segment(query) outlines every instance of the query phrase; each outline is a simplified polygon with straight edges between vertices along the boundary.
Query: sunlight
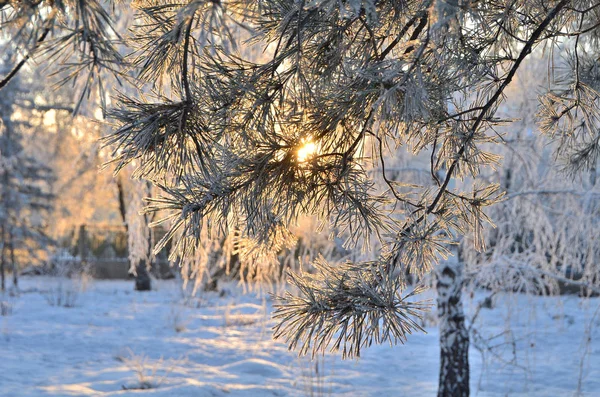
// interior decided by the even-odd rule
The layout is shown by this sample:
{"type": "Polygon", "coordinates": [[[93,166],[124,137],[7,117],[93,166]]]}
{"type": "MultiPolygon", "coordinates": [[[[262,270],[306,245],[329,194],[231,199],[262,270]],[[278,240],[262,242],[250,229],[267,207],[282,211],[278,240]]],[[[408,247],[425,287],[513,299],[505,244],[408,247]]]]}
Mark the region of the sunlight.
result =
{"type": "Polygon", "coordinates": [[[56,122],[56,110],[52,109],[43,114],[43,125],[47,127],[55,126],[56,122]]]}
{"type": "Polygon", "coordinates": [[[78,142],[79,141],[83,139],[85,134],[83,130],[80,129],[75,126],[72,126],[71,129],[71,133],[75,138],[78,142]]]}
{"type": "Polygon", "coordinates": [[[314,156],[317,150],[315,143],[309,140],[298,150],[298,161],[301,162],[305,162],[314,156]]]}
{"type": "Polygon", "coordinates": [[[95,112],[94,110],[94,115],[95,119],[100,121],[104,120],[104,113],[102,109],[103,108],[96,108],[95,112]]]}

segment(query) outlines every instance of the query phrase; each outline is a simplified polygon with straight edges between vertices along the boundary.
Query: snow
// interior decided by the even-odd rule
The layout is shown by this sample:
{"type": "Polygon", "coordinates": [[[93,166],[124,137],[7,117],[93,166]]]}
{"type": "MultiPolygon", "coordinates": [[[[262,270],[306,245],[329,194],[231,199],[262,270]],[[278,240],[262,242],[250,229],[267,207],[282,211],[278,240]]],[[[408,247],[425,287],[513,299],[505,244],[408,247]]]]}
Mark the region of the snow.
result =
{"type": "MultiPolygon", "coordinates": [[[[0,396],[291,396],[326,395],[377,396],[431,396],[436,395],[439,359],[438,332],[432,321],[426,322],[427,334],[410,335],[407,345],[391,347],[384,345],[365,349],[360,360],[342,361],[335,355],[327,355],[316,362],[298,358],[282,344],[272,340],[271,301],[267,295],[245,294],[233,285],[225,287],[224,294],[204,293],[197,297],[185,296],[177,281],[155,281],[156,291],[135,293],[132,281],[92,281],[87,284],[45,277],[23,278],[19,296],[0,295],[0,299],[12,305],[12,313],[0,317],[0,396]],[[73,307],[50,306],[48,301],[58,290],[57,285],[76,294],[73,307]]],[[[598,297],[583,301],[575,296],[552,298],[512,295],[499,297],[495,309],[481,311],[476,327],[486,337],[503,334],[493,340],[498,358],[488,353],[484,360],[472,342],[470,354],[472,396],[572,396],[576,390],[581,368],[583,396],[600,396],[600,318],[592,316],[600,303],[598,297]],[[507,364],[498,359],[510,360],[513,350],[517,355],[517,365],[507,364]],[[504,332],[512,328],[513,344],[504,332]]],[[[488,295],[481,290],[466,307],[467,313],[473,313],[477,303],[488,295]]]]}

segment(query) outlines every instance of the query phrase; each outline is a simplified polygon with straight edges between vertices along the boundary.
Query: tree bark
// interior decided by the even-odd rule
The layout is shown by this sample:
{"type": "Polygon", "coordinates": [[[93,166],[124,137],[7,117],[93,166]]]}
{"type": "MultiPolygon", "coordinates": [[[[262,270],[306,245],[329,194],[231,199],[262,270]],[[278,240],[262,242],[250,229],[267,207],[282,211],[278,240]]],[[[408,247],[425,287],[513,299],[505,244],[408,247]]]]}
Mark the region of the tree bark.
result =
{"type": "Polygon", "coordinates": [[[0,266],[1,280],[0,291],[5,291],[5,267],[4,252],[4,248],[2,248],[2,252],[0,260],[0,266]]]}
{"type": "Polygon", "coordinates": [[[135,291],[151,291],[151,280],[150,275],[148,271],[148,267],[145,260],[144,262],[142,259],[136,267],[135,286],[135,291]]]}
{"type": "Polygon", "coordinates": [[[12,265],[13,286],[16,290],[18,287],[18,270],[17,263],[15,259],[14,250],[14,238],[13,234],[9,231],[9,246],[10,258],[12,265]]]}
{"type": "Polygon", "coordinates": [[[5,246],[4,231],[4,227],[2,227],[0,237],[3,241],[0,241],[1,246],[0,249],[0,276],[1,280],[0,289],[1,291],[5,291],[5,246]]]}
{"type": "Polygon", "coordinates": [[[469,363],[468,359],[469,341],[469,334],[466,327],[461,297],[462,283],[462,267],[459,262],[446,261],[440,265],[437,277],[437,299],[439,323],[441,356],[440,367],[438,397],[469,397],[469,363]]]}
{"type": "Polygon", "coordinates": [[[127,211],[125,201],[125,193],[121,175],[119,173],[116,178],[116,184],[118,192],[119,213],[120,213],[122,221],[124,225],[127,233],[128,231],[128,224],[126,215],[127,211]]]}

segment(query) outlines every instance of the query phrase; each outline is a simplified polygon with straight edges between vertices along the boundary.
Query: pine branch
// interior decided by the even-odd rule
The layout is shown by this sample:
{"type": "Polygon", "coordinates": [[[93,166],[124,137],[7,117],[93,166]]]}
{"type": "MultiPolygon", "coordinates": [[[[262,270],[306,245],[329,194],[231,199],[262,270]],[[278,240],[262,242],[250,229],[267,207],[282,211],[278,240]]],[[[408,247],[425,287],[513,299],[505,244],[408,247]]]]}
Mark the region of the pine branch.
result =
{"type": "MultiPolygon", "coordinates": [[[[468,145],[473,139],[475,135],[488,113],[497,103],[506,88],[510,83],[524,60],[531,52],[537,41],[548,26],[559,13],[569,2],[568,0],[562,0],[551,10],[544,20],[532,34],[525,45],[520,52],[519,56],[502,82],[500,86],[494,93],[482,108],[477,118],[470,128],[470,133],[463,142],[448,170],[445,178],[437,193],[425,212],[414,222],[419,223],[435,210],[438,204],[447,190],[449,182],[454,178],[454,173],[458,164],[468,145]]],[[[414,224],[410,223],[400,234],[404,234],[410,231],[414,224]]]]}
{"type": "Polygon", "coordinates": [[[55,13],[54,9],[46,21],[47,26],[43,29],[42,33],[37,40],[34,47],[24,56],[22,60],[17,63],[13,68],[0,82],[0,90],[4,88],[17,74],[20,70],[27,62],[29,60],[40,44],[42,44],[50,32],[52,28],[51,23],[52,25],[53,16],[55,13]]]}

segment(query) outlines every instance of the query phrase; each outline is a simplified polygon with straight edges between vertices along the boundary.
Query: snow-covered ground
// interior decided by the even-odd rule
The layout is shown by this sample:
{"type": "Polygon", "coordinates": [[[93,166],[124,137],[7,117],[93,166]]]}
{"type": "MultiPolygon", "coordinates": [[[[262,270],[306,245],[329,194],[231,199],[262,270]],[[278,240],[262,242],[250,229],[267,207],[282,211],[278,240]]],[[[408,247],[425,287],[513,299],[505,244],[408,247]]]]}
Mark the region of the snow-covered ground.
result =
{"type": "MultiPolygon", "coordinates": [[[[438,370],[438,333],[433,323],[427,323],[427,334],[412,335],[405,346],[376,346],[365,350],[360,360],[341,361],[337,356],[326,356],[317,362],[301,359],[271,338],[270,299],[252,294],[243,295],[238,287],[226,287],[224,293],[204,293],[195,298],[185,297],[177,281],[157,281],[157,291],[140,293],[132,291],[133,283],[122,281],[92,281],[71,296],[73,307],[51,306],[48,302],[81,288],[81,283],[43,277],[22,279],[20,296],[0,295],[9,313],[0,317],[0,396],[318,396],[337,395],[360,396],[432,396],[436,394],[438,370]],[[146,390],[135,389],[142,386],[152,386],[146,390]]],[[[500,297],[495,309],[482,309],[476,327],[491,349],[484,356],[473,346],[471,350],[472,394],[480,396],[573,396],[581,377],[582,395],[600,396],[600,315],[592,316],[600,303],[597,298],[583,301],[573,296],[555,298],[514,296],[500,297]]],[[[472,312],[485,293],[481,291],[469,304],[468,310],[472,312]]]]}

